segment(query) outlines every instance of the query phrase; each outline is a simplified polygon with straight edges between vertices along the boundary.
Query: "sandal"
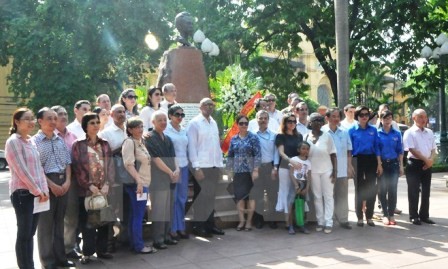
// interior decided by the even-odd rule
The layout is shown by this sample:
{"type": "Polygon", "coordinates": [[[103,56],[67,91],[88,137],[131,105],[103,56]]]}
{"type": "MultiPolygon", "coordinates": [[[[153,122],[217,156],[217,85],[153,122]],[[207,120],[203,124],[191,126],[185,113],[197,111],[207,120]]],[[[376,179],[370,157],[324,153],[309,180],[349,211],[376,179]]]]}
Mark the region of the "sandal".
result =
{"type": "Polygon", "coordinates": [[[239,226],[236,226],[236,229],[238,232],[243,230],[244,228],[244,220],[243,222],[239,222],[241,223],[237,225],[239,226]]]}
{"type": "Polygon", "coordinates": [[[396,225],[396,221],[395,221],[394,217],[391,217],[389,221],[389,225],[396,225]]]}
{"type": "Polygon", "coordinates": [[[154,247],[150,246],[146,246],[142,248],[138,253],[139,254],[149,254],[156,253],[157,251],[154,247]]]}

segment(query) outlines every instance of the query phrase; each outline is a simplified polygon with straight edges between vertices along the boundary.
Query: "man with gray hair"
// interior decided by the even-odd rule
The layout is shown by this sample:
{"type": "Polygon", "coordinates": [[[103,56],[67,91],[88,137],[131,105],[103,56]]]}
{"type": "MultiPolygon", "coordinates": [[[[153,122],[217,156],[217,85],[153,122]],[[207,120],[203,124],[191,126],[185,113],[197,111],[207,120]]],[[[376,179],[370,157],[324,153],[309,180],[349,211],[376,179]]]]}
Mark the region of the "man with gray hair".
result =
{"type": "Polygon", "coordinates": [[[174,84],[170,83],[167,83],[163,85],[162,90],[164,96],[164,100],[160,103],[160,108],[167,113],[169,108],[173,105],[177,103],[175,99],[176,99],[177,94],[177,90],[174,84]]]}
{"type": "Polygon", "coordinates": [[[278,184],[277,169],[279,161],[279,156],[277,148],[275,144],[276,133],[268,128],[269,114],[266,110],[259,110],[256,115],[256,119],[258,124],[258,131],[253,132],[258,138],[260,142],[262,161],[259,170],[259,177],[254,183],[250,196],[254,197],[256,209],[254,215],[254,223],[256,228],[260,229],[263,227],[264,221],[270,221],[270,227],[273,229],[277,228],[275,207],[276,205],[279,182],[278,184]],[[265,189],[267,194],[267,212],[264,212],[264,195],[265,189]]]}

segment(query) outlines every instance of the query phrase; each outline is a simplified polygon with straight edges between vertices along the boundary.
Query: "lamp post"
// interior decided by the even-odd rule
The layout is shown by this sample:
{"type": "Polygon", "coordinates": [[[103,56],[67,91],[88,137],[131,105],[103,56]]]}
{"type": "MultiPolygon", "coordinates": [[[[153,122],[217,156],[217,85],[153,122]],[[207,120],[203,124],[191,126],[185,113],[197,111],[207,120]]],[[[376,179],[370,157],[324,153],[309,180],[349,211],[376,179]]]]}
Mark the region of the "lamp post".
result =
{"type": "Polygon", "coordinates": [[[448,62],[448,38],[446,34],[442,33],[437,37],[436,42],[439,47],[437,47],[433,50],[427,46],[424,47],[421,52],[421,56],[424,58],[432,58],[439,62],[440,70],[440,76],[441,78],[439,92],[439,117],[440,143],[439,162],[445,163],[448,156],[448,142],[446,124],[445,87],[445,68],[448,62]]]}

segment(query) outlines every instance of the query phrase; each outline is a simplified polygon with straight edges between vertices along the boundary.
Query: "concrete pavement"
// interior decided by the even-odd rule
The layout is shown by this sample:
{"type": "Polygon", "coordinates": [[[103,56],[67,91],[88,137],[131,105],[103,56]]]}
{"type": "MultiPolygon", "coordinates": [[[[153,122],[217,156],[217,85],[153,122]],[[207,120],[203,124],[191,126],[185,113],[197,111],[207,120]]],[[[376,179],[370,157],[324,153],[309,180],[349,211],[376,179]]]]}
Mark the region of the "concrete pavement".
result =
{"type": "MultiPolygon", "coordinates": [[[[136,255],[124,248],[119,249],[113,260],[95,260],[87,265],[78,264],[78,268],[169,268],[180,268],[184,269],[197,268],[217,268],[221,269],[240,268],[301,268],[305,267],[346,268],[444,268],[448,262],[448,190],[443,173],[433,174],[430,213],[431,217],[437,224],[416,226],[408,223],[406,181],[400,177],[398,195],[398,207],[403,210],[403,214],[396,217],[398,226],[385,227],[378,221],[376,227],[365,226],[361,229],[355,226],[353,183],[350,181],[350,220],[354,226],[352,230],[345,230],[335,226],[331,235],[313,231],[315,226],[310,226],[311,234],[305,235],[299,233],[291,237],[281,224],[279,229],[273,230],[266,226],[260,230],[255,229],[250,232],[238,232],[233,229],[226,229],[226,235],[207,239],[193,237],[188,240],[183,240],[177,245],[150,255],[136,255]]],[[[8,196],[9,172],[0,172],[0,269],[17,268],[15,258],[14,245],[16,234],[15,215],[8,196]]],[[[40,269],[37,246],[35,243],[35,267],[40,269]]]]}

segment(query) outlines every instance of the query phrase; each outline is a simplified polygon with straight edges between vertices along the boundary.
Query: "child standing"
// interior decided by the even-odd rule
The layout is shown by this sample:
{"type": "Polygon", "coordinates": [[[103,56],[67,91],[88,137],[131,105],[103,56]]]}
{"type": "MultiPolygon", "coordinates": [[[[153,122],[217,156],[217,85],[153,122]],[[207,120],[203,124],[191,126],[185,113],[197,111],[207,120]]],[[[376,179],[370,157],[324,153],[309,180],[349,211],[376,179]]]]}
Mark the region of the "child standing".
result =
{"type": "MultiPolygon", "coordinates": [[[[290,167],[290,178],[292,182],[292,186],[294,187],[294,191],[296,195],[305,200],[306,195],[308,192],[311,180],[311,163],[308,159],[308,155],[310,150],[310,144],[305,141],[299,143],[297,150],[299,155],[290,159],[302,164],[300,169],[295,169],[294,167],[290,167]]],[[[308,234],[309,232],[304,226],[298,224],[299,228],[302,233],[308,234]]],[[[291,224],[288,230],[290,234],[295,234],[294,226],[291,224]]]]}

